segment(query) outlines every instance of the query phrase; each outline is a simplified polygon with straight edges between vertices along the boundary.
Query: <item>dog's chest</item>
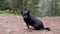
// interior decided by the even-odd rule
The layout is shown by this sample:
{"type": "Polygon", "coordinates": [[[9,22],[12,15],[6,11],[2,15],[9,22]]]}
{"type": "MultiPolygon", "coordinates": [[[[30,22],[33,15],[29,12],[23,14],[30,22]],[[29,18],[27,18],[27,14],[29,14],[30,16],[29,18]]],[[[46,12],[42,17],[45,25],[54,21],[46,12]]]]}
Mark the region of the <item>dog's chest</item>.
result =
{"type": "Polygon", "coordinates": [[[24,19],[25,23],[26,23],[30,25],[34,25],[35,24],[33,20],[32,22],[32,20],[28,18],[29,19],[24,19]]]}

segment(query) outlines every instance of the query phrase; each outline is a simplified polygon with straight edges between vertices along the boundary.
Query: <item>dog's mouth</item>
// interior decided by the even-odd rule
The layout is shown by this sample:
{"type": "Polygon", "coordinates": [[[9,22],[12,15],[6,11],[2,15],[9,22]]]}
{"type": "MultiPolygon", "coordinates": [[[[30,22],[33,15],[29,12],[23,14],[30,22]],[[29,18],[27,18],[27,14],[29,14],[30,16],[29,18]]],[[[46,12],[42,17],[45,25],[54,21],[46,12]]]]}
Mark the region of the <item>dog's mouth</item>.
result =
{"type": "Polygon", "coordinates": [[[23,16],[23,18],[27,18],[27,16],[23,16]]]}

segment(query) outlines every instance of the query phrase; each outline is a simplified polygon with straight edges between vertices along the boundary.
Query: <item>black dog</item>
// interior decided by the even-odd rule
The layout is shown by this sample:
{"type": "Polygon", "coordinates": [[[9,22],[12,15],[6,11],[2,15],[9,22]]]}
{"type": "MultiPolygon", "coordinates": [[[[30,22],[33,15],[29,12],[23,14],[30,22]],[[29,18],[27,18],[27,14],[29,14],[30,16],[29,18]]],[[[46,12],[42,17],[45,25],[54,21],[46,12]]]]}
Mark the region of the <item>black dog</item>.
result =
{"type": "Polygon", "coordinates": [[[35,27],[33,28],[36,30],[44,30],[42,29],[50,31],[50,29],[49,28],[45,28],[42,22],[43,21],[41,21],[33,16],[31,15],[30,11],[25,10],[21,11],[21,12],[23,19],[25,22],[29,30],[29,26],[35,27]]]}

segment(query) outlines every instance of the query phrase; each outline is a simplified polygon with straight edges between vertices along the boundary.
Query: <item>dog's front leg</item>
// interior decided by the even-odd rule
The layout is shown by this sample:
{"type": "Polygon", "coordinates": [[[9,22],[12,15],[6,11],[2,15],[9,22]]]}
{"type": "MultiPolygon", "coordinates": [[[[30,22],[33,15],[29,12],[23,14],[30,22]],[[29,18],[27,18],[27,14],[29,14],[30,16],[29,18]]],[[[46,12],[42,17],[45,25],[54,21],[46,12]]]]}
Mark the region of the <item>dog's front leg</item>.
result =
{"type": "Polygon", "coordinates": [[[27,23],[27,29],[29,29],[29,25],[27,23]]]}

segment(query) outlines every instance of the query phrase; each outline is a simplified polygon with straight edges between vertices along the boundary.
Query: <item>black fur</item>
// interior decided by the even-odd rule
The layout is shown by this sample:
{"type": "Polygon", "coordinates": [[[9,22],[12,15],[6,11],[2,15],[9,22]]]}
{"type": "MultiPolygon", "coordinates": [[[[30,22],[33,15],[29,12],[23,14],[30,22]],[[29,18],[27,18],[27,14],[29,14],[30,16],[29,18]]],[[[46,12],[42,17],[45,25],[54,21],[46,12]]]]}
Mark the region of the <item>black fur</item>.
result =
{"type": "Polygon", "coordinates": [[[43,30],[44,29],[50,31],[50,29],[49,28],[45,28],[42,22],[42,21],[31,15],[30,11],[25,10],[21,11],[21,12],[23,19],[25,22],[29,30],[29,26],[35,27],[33,28],[36,30],[43,30]]]}

